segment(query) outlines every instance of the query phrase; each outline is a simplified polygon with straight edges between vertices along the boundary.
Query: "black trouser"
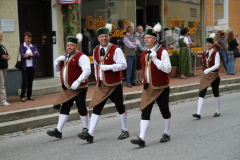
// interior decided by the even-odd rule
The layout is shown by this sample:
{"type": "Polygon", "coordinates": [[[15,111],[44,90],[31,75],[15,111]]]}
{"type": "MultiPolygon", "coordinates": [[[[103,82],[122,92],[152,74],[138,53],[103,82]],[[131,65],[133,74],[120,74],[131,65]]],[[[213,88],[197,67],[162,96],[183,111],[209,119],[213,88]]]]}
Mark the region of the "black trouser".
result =
{"type": "Polygon", "coordinates": [[[93,113],[99,115],[100,115],[103,108],[106,103],[108,98],[114,103],[117,110],[119,114],[123,114],[125,111],[125,107],[123,103],[123,93],[122,84],[119,84],[116,88],[109,96],[110,97],[107,98],[103,101],[97,105],[93,108],[93,113]]]}
{"type": "MultiPolygon", "coordinates": [[[[214,97],[218,97],[219,95],[219,88],[220,80],[219,75],[211,84],[213,95],[214,93],[214,97]]],[[[206,94],[208,86],[207,88],[206,86],[206,88],[199,92],[199,97],[200,97],[204,98],[206,94]]]]}
{"type": "Polygon", "coordinates": [[[89,88],[84,88],[78,95],[71,99],[66,102],[62,103],[61,109],[60,110],[60,114],[62,114],[69,115],[70,111],[70,109],[73,105],[74,100],[76,103],[76,105],[78,109],[78,111],[81,116],[85,116],[88,112],[87,110],[85,100],[86,102],[86,96],[88,89],[89,88]]]}
{"type": "MultiPolygon", "coordinates": [[[[167,119],[171,118],[171,114],[169,108],[169,98],[170,88],[168,87],[169,88],[165,88],[163,92],[156,98],[156,101],[158,105],[163,118],[166,119],[167,119]]],[[[144,120],[150,120],[150,117],[153,106],[155,101],[154,101],[151,103],[142,110],[141,119],[144,120]]]]}
{"type": "Polygon", "coordinates": [[[27,67],[26,70],[22,70],[22,78],[21,93],[20,97],[23,98],[25,98],[26,88],[27,90],[27,98],[30,98],[32,95],[32,88],[33,82],[35,71],[36,70],[32,68],[34,67],[27,67]]]}

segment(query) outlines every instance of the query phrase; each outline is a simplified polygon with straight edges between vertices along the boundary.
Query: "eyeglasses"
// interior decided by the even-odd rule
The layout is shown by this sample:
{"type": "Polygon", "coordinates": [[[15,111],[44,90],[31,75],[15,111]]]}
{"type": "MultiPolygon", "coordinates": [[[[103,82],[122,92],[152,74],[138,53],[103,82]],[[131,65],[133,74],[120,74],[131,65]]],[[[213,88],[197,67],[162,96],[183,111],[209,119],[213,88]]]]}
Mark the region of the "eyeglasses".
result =
{"type": "Polygon", "coordinates": [[[144,37],[144,39],[148,39],[148,40],[154,37],[144,37]]]}

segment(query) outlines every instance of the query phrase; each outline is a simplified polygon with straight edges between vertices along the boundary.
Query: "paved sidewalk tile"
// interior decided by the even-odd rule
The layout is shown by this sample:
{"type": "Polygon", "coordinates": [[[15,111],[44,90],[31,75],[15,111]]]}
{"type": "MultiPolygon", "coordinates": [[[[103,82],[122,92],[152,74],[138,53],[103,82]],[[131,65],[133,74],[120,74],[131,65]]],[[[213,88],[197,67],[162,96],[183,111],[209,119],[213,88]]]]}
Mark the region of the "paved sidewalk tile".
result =
{"type": "MultiPolygon", "coordinates": [[[[52,105],[58,97],[59,95],[59,93],[55,93],[53,94],[49,94],[37,96],[34,97],[35,101],[31,101],[27,100],[26,102],[21,102],[19,96],[7,97],[7,101],[12,105],[10,106],[0,106],[0,113],[3,112],[5,112],[17,110],[31,108],[49,105],[52,105]]],[[[199,83],[201,76],[199,75],[195,76],[192,76],[186,79],[174,78],[170,78],[170,86],[177,86],[191,84],[195,83],[199,83]]],[[[129,92],[140,91],[142,90],[142,86],[135,86],[131,88],[126,87],[125,83],[123,83],[123,92],[125,93],[129,92]]],[[[240,77],[240,72],[237,72],[236,75],[226,75],[226,73],[220,73],[220,78],[222,79],[226,79],[240,77]]],[[[95,85],[92,85],[88,87],[87,99],[91,99],[92,96],[94,91],[95,85]]]]}

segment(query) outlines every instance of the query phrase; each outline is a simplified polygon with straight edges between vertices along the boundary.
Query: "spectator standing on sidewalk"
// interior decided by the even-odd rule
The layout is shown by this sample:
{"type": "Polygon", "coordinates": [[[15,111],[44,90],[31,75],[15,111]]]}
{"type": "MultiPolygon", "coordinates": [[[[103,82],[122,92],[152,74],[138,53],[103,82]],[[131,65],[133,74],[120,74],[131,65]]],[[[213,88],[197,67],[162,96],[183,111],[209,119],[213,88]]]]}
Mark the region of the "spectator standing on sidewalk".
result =
{"type": "Polygon", "coordinates": [[[201,119],[201,111],[208,86],[211,84],[213,94],[215,98],[216,111],[214,115],[214,117],[216,117],[220,116],[220,101],[219,88],[220,80],[218,72],[219,71],[220,61],[220,57],[218,52],[213,49],[215,33],[213,33],[209,37],[205,39],[206,45],[205,45],[207,50],[206,51],[202,53],[203,71],[203,73],[201,77],[199,89],[199,95],[197,113],[192,115],[192,116],[196,118],[201,119]]]}
{"type": "Polygon", "coordinates": [[[115,45],[110,43],[110,38],[109,33],[112,27],[110,23],[105,26],[108,28],[101,28],[97,30],[97,34],[100,45],[95,48],[93,52],[94,65],[95,73],[95,77],[97,82],[89,108],[94,108],[92,113],[90,122],[89,131],[86,133],[79,134],[78,137],[83,140],[85,140],[90,143],[92,143],[94,138],[94,132],[100,118],[101,112],[109,97],[113,103],[114,103],[119,114],[120,119],[122,127],[122,131],[120,136],[117,139],[121,140],[129,137],[129,134],[127,126],[127,117],[124,104],[123,103],[122,75],[122,70],[126,69],[127,67],[126,61],[124,55],[122,51],[119,47],[115,45]]]}
{"type": "Polygon", "coordinates": [[[82,52],[78,51],[78,45],[82,40],[82,35],[79,33],[77,37],[73,36],[68,36],[66,42],[67,42],[66,46],[67,54],[63,56],[59,56],[54,62],[54,68],[56,72],[60,71],[60,77],[62,85],[63,90],[61,92],[59,97],[56,101],[53,106],[56,109],[60,109],[59,119],[58,121],[57,128],[51,131],[47,131],[47,135],[58,138],[62,138],[62,132],[64,125],[69,119],[70,108],[73,106],[73,102],[75,101],[80,115],[80,119],[82,120],[83,128],[82,132],[88,132],[88,125],[89,117],[85,102],[86,100],[86,96],[88,88],[88,77],[91,72],[90,61],[88,57],[82,52]]]}
{"type": "Polygon", "coordinates": [[[126,79],[126,86],[130,88],[133,86],[138,86],[138,84],[136,82],[136,65],[137,61],[136,54],[137,48],[140,44],[140,42],[135,39],[133,35],[134,31],[134,28],[132,26],[128,26],[126,30],[127,30],[127,32],[123,39],[125,54],[126,52],[127,62],[126,79]]]}
{"type": "Polygon", "coordinates": [[[237,34],[234,39],[234,32],[232,31],[230,31],[228,35],[228,40],[227,38],[228,44],[228,61],[227,74],[235,75],[235,62],[236,58],[234,58],[234,50],[238,48],[237,47],[239,44],[239,37],[237,34]]]}
{"type": "Polygon", "coordinates": [[[220,35],[220,36],[214,44],[217,46],[219,54],[220,54],[220,58],[222,61],[224,67],[227,72],[227,66],[228,64],[227,59],[228,61],[227,56],[227,38],[225,37],[225,33],[223,31],[219,31],[220,35]]]}
{"type": "Polygon", "coordinates": [[[145,145],[145,135],[149,126],[150,122],[150,117],[153,105],[156,100],[157,103],[163,118],[164,124],[164,133],[161,139],[160,138],[160,143],[162,143],[170,141],[170,124],[171,114],[169,108],[169,97],[170,89],[169,85],[170,81],[169,78],[169,74],[171,71],[171,65],[168,52],[162,47],[158,45],[157,36],[156,32],[160,32],[161,26],[158,27],[154,26],[154,29],[149,28],[145,30],[145,35],[144,39],[147,49],[143,53],[141,59],[143,66],[142,70],[143,74],[143,89],[141,99],[140,110],[142,111],[140,125],[140,134],[136,139],[132,139],[130,143],[144,147],[145,145]]]}
{"type": "Polygon", "coordinates": [[[136,74],[136,83],[140,85],[142,84],[142,68],[141,57],[142,53],[146,48],[145,43],[144,43],[142,35],[144,34],[142,34],[143,32],[143,28],[142,26],[138,26],[134,35],[135,39],[140,42],[140,44],[137,48],[137,55],[136,53],[137,59],[136,74]]]}
{"type": "Polygon", "coordinates": [[[34,98],[32,96],[32,89],[35,72],[35,71],[37,67],[37,59],[39,56],[40,55],[38,50],[36,46],[35,45],[31,43],[32,39],[32,34],[29,32],[25,32],[24,35],[24,43],[20,45],[19,50],[19,52],[21,57],[21,61],[22,69],[21,67],[22,77],[21,92],[20,99],[21,97],[21,102],[26,102],[25,95],[27,89],[27,100],[34,100],[34,98]]]}
{"type": "Polygon", "coordinates": [[[189,42],[189,39],[187,38],[188,34],[188,30],[187,28],[183,28],[181,31],[181,36],[179,38],[179,44],[180,48],[179,55],[179,67],[180,79],[184,79],[188,78],[188,75],[189,77],[191,71],[191,67],[189,66],[191,66],[190,62],[191,63],[190,57],[189,55],[191,54],[189,49],[193,43],[194,42],[189,42]]]}
{"type": "Polygon", "coordinates": [[[8,53],[6,49],[1,43],[1,42],[3,38],[3,34],[1,30],[0,32],[0,105],[7,106],[8,106],[11,104],[6,101],[6,94],[5,85],[4,87],[7,72],[8,64],[8,60],[11,58],[8,53]]]}

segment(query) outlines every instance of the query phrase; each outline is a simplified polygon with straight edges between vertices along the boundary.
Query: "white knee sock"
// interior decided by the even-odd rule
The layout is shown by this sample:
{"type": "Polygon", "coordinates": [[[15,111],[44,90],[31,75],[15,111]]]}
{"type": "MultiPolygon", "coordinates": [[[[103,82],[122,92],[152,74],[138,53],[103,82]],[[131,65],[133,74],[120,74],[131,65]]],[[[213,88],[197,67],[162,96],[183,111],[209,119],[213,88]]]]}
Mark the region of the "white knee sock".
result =
{"type": "Polygon", "coordinates": [[[215,97],[215,98],[216,112],[219,113],[220,113],[220,97],[215,97]]]}
{"type": "Polygon", "coordinates": [[[89,116],[88,112],[85,116],[81,116],[80,114],[80,118],[82,122],[83,126],[83,128],[88,128],[89,116]]]}
{"type": "Polygon", "coordinates": [[[93,113],[92,113],[90,121],[89,132],[90,135],[94,136],[94,131],[99,121],[100,116],[93,113]]]}
{"type": "Polygon", "coordinates": [[[203,105],[204,99],[205,98],[199,97],[198,103],[198,107],[197,114],[200,115],[201,115],[201,110],[203,105]]]}
{"type": "Polygon", "coordinates": [[[170,135],[170,125],[171,119],[170,118],[168,119],[163,119],[164,121],[164,133],[167,133],[165,134],[170,135]]]}
{"type": "Polygon", "coordinates": [[[64,126],[64,124],[68,121],[69,115],[60,114],[59,117],[57,128],[59,132],[62,132],[62,130],[64,126]]]}
{"type": "Polygon", "coordinates": [[[140,123],[140,133],[139,137],[143,140],[145,139],[146,132],[149,126],[150,122],[150,120],[141,120],[140,123]]]}
{"type": "Polygon", "coordinates": [[[122,128],[123,129],[121,130],[128,131],[127,124],[127,116],[125,112],[124,113],[119,115],[121,122],[122,128]]]}

